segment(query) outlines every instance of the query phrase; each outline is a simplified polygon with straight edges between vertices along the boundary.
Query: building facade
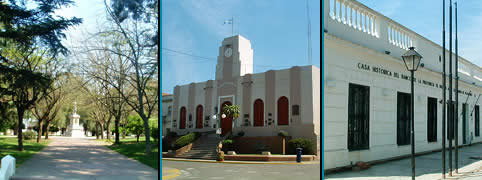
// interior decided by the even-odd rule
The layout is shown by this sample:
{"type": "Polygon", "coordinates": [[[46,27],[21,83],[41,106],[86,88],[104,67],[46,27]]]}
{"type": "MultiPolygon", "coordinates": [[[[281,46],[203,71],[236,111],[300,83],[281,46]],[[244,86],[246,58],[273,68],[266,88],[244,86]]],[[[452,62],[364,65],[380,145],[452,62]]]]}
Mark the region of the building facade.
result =
{"type": "Polygon", "coordinates": [[[305,138],[312,139],[317,149],[317,155],[320,154],[320,69],[314,66],[296,66],[288,69],[276,70],[253,74],[253,52],[250,41],[239,35],[225,38],[219,48],[219,53],[216,68],[216,79],[197,83],[192,83],[175,87],[172,101],[171,130],[183,135],[189,132],[203,132],[216,130],[217,119],[212,119],[213,115],[223,112],[222,108],[226,105],[237,104],[240,108],[240,117],[234,120],[228,117],[220,119],[221,134],[244,132],[246,136],[276,136],[282,129],[294,138],[305,138]]]}
{"type": "MultiPolygon", "coordinates": [[[[446,55],[446,72],[449,73],[449,51],[436,44],[413,31],[354,0],[324,0],[324,70],[324,170],[352,165],[359,161],[369,162],[407,155],[411,154],[410,139],[410,76],[400,56],[407,51],[409,47],[414,47],[417,52],[423,56],[422,62],[424,66],[419,68],[415,73],[415,87],[414,104],[415,152],[426,152],[442,149],[442,62],[441,58],[443,51],[446,55]]],[[[481,83],[482,73],[481,68],[462,57],[458,57],[459,92],[453,94],[454,101],[457,93],[459,99],[458,110],[458,143],[464,145],[482,141],[480,134],[480,103],[479,97],[482,92],[481,83]]],[[[452,71],[455,78],[455,67],[452,71]]],[[[455,60],[455,53],[451,59],[455,60]]],[[[449,81],[447,77],[447,90],[449,81]]],[[[448,90],[446,96],[448,101],[448,90]]],[[[455,79],[453,83],[455,89],[455,79]]]]}
{"type": "Polygon", "coordinates": [[[172,106],[173,98],[172,94],[162,93],[162,136],[168,135],[166,134],[169,133],[173,127],[174,126],[175,127],[177,126],[172,123],[172,106]]]}

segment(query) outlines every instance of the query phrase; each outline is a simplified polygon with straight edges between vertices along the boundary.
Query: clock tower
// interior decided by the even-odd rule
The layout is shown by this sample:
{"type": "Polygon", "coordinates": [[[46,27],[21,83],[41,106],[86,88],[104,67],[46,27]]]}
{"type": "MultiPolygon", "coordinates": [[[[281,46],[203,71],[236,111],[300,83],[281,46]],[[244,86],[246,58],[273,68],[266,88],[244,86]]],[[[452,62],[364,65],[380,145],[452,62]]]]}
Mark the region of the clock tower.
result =
{"type": "Polygon", "coordinates": [[[219,49],[219,53],[216,68],[216,80],[229,79],[253,73],[253,49],[251,48],[251,44],[249,40],[239,35],[234,36],[226,38],[222,41],[222,44],[219,49]]]}

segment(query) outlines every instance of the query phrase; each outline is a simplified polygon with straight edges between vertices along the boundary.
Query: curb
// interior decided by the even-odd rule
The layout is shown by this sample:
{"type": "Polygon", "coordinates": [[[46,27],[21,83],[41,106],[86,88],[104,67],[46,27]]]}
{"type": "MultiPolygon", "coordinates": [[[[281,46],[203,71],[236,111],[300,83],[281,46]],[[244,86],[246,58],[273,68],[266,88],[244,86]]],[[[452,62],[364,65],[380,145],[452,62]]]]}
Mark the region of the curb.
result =
{"type": "Polygon", "coordinates": [[[171,161],[175,161],[194,162],[215,163],[219,163],[236,164],[271,164],[290,165],[301,165],[316,164],[320,164],[320,163],[316,161],[314,162],[303,162],[299,163],[295,162],[262,162],[256,161],[258,162],[238,161],[224,161],[206,160],[200,160],[188,159],[170,158],[162,158],[162,160],[171,161]]]}

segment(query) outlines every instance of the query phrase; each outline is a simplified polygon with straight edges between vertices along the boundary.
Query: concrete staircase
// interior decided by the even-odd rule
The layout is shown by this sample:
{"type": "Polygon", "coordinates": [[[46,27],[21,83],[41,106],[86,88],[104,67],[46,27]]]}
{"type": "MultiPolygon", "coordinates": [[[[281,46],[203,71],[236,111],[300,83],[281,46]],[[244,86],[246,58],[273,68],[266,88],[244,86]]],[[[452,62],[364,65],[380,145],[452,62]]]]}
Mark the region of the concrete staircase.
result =
{"type": "Polygon", "coordinates": [[[213,160],[217,158],[216,148],[220,140],[220,138],[215,134],[205,134],[200,137],[200,141],[194,144],[191,150],[183,154],[176,156],[180,158],[195,159],[209,159],[213,160]]]}

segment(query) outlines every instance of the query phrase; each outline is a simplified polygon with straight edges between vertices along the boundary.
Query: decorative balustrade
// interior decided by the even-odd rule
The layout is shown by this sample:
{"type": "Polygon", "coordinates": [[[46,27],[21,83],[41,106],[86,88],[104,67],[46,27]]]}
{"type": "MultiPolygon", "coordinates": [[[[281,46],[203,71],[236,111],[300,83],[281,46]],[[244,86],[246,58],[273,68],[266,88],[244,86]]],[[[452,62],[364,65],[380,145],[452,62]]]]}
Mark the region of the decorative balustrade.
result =
{"type": "Polygon", "coordinates": [[[388,41],[392,44],[403,49],[409,50],[407,49],[412,46],[413,46],[413,38],[405,31],[400,28],[399,27],[399,26],[389,23],[387,30],[388,37],[388,41]]]}
{"type": "Polygon", "coordinates": [[[332,19],[344,24],[348,26],[366,33],[370,35],[378,37],[378,34],[376,28],[376,22],[377,24],[376,16],[372,13],[368,11],[364,8],[355,3],[351,0],[330,0],[330,15],[332,19]]]}
{"type": "MultiPolygon", "coordinates": [[[[360,39],[353,41],[371,48],[380,49],[384,49],[393,56],[398,58],[410,47],[423,45],[424,46],[429,45],[423,50],[428,51],[441,51],[441,46],[434,43],[426,43],[427,39],[405,27],[375,11],[367,7],[355,0],[324,0],[328,11],[327,18],[331,19],[330,23],[339,24],[343,25],[345,29],[349,30],[354,29],[372,36],[376,38],[367,40],[365,36],[360,34],[360,39]],[[384,47],[380,48],[379,46],[386,46],[387,42],[400,50],[392,47],[384,47]]],[[[482,81],[482,70],[477,66],[460,57],[459,60],[458,72],[468,76],[478,81],[482,81]]],[[[433,57],[424,57],[426,68],[439,69],[440,65],[439,63],[431,60],[434,59],[438,60],[438,55],[433,57]]],[[[340,26],[337,25],[334,29],[334,34],[339,34],[342,38],[347,32],[342,31],[338,32],[340,26]]],[[[468,81],[473,81],[464,77],[462,77],[468,81]]],[[[344,37],[352,38],[349,35],[344,37]]]]}

